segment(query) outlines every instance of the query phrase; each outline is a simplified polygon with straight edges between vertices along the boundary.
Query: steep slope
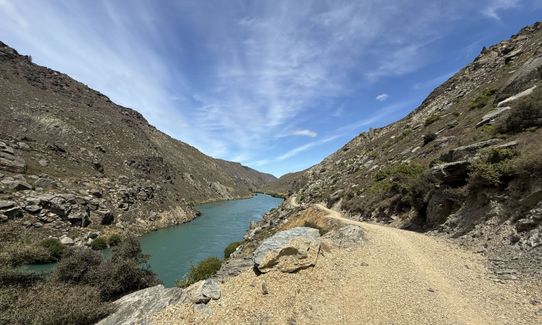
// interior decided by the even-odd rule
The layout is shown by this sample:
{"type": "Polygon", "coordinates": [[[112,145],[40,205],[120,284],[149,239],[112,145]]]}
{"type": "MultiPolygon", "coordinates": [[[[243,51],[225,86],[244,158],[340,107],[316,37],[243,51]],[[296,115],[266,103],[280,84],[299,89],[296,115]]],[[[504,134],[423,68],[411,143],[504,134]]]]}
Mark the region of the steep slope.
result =
{"type": "Polygon", "coordinates": [[[110,224],[116,224],[115,231],[128,230],[143,231],[189,220],[195,216],[192,203],[236,198],[249,196],[254,188],[275,178],[237,164],[211,158],[196,149],[161,132],[149,124],[142,115],[133,110],[114,104],[105,96],[64,74],[33,64],[30,57],[20,55],[7,45],[0,43],[0,199],[3,203],[0,212],[1,220],[14,225],[19,225],[39,233],[55,235],[68,232],[70,236],[78,237],[91,230],[108,230],[110,224]]]}
{"type": "Polygon", "coordinates": [[[495,258],[501,267],[511,266],[521,268],[528,274],[539,274],[542,260],[542,109],[542,24],[538,23],[524,29],[510,39],[483,50],[475,60],[431,93],[421,105],[404,119],[380,129],[373,129],[356,137],[342,148],[303,174],[307,181],[305,186],[292,189],[302,204],[324,202],[330,207],[342,210],[353,219],[388,223],[394,226],[423,231],[434,231],[447,234],[495,258]]]}

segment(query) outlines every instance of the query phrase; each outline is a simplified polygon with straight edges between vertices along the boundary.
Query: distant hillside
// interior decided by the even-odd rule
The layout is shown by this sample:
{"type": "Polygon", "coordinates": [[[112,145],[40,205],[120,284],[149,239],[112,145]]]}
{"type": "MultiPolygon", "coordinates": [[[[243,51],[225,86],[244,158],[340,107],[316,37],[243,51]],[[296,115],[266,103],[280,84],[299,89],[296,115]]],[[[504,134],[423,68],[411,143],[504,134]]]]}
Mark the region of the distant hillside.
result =
{"type": "Polygon", "coordinates": [[[21,55],[4,43],[0,43],[0,200],[7,203],[0,207],[0,218],[10,225],[18,225],[32,232],[55,235],[64,232],[75,238],[92,230],[115,231],[143,231],[189,220],[194,217],[193,203],[250,196],[254,188],[262,186],[275,178],[240,165],[206,156],[196,149],[161,132],[151,125],[137,111],[114,104],[106,97],[64,74],[32,63],[30,57],[21,55]]]}
{"type": "Polygon", "coordinates": [[[306,185],[307,180],[304,176],[306,171],[301,171],[299,172],[289,173],[284,175],[272,182],[270,182],[263,186],[261,190],[266,193],[277,194],[284,196],[292,195],[292,193],[306,185]]]}

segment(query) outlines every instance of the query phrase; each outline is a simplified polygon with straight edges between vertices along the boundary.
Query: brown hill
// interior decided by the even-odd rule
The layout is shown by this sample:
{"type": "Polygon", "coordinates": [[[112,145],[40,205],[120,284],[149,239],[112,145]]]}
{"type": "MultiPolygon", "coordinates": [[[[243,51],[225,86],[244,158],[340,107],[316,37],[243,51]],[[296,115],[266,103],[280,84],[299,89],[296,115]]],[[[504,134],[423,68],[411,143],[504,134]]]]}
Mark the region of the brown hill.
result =
{"type": "Polygon", "coordinates": [[[81,233],[97,230],[110,231],[102,224],[117,224],[111,229],[143,231],[189,220],[194,217],[193,203],[250,196],[253,189],[275,179],[272,175],[263,174],[239,164],[216,159],[205,155],[196,149],[161,132],[149,124],[142,115],[135,111],[115,104],[106,97],[64,74],[33,64],[30,57],[21,55],[6,45],[0,42],[0,200],[7,202],[0,212],[3,221],[10,225],[19,225],[33,232],[56,235],[68,231],[70,236],[80,237],[81,233]]]}

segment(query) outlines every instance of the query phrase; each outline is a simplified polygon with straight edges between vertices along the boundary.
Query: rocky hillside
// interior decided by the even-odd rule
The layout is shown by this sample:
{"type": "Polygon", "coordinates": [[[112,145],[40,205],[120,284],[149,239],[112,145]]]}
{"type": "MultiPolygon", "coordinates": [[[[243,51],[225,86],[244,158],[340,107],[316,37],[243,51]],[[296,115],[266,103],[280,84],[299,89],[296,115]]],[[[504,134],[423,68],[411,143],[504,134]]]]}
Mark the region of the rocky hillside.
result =
{"type": "Polygon", "coordinates": [[[272,182],[270,182],[261,188],[263,192],[271,194],[276,194],[282,196],[288,196],[292,194],[294,189],[300,188],[306,184],[305,170],[299,172],[289,173],[282,176],[278,179],[272,182]]]}
{"type": "Polygon", "coordinates": [[[511,265],[539,275],[542,259],[542,24],[538,23],[525,28],[508,40],[484,49],[474,61],[432,92],[422,104],[404,119],[385,127],[360,134],[342,148],[298,177],[297,185],[289,189],[301,204],[324,202],[330,207],[340,210],[353,219],[387,223],[402,228],[446,234],[493,257],[495,262],[503,267],[511,265]]]}
{"type": "Polygon", "coordinates": [[[21,229],[40,235],[65,235],[82,240],[87,236],[95,237],[94,232],[122,231],[127,230],[141,232],[190,220],[196,215],[192,205],[203,201],[230,199],[249,196],[253,189],[275,179],[272,175],[263,174],[239,164],[214,159],[201,153],[196,149],[161,132],[149,124],[142,115],[131,109],[114,104],[108,98],[64,74],[33,64],[30,57],[18,54],[15,50],[0,42],[0,175],[0,228],[21,229]]]}

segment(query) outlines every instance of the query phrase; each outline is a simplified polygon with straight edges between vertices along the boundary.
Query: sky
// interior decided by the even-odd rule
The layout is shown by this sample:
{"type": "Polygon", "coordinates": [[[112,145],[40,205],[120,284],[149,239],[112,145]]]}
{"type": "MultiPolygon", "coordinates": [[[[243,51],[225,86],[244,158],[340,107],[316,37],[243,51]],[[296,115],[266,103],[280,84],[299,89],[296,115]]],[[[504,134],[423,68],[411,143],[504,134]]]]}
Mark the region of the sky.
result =
{"type": "Polygon", "coordinates": [[[367,0],[352,1],[332,0],[253,0],[169,0],[0,0],[0,40],[33,58],[33,62],[63,72],[103,93],[117,103],[138,110],[152,124],[162,131],[214,157],[235,161],[277,176],[310,167],[341,147],[361,132],[399,120],[419,105],[430,92],[477,56],[482,48],[506,39],[542,17],[542,0],[401,0],[389,1],[367,0]]]}

